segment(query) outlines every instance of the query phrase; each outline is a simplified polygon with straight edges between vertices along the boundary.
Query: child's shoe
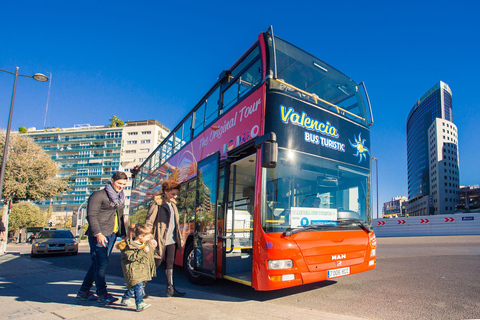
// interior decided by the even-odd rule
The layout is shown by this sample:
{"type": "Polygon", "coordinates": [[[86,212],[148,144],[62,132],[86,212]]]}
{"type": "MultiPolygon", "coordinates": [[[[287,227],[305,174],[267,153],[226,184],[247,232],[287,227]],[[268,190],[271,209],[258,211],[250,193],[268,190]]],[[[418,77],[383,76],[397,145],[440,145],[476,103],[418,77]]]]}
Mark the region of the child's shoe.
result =
{"type": "Polygon", "coordinates": [[[123,306],[130,307],[135,305],[135,303],[130,300],[132,299],[125,299],[123,297],[120,304],[123,306]]]}
{"type": "Polygon", "coordinates": [[[136,307],[136,311],[139,312],[140,312],[146,309],[151,306],[151,304],[147,304],[144,302],[139,303],[136,307]]]}

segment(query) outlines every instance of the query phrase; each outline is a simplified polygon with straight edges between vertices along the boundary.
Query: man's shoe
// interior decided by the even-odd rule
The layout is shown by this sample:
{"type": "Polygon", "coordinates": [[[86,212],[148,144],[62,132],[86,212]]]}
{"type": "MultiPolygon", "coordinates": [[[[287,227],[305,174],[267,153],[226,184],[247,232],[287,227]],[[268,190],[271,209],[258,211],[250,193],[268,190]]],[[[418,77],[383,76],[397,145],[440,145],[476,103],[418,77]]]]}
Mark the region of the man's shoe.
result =
{"type": "Polygon", "coordinates": [[[77,299],[81,301],[90,301],[97,300],[97,296],[91,291],[79,291],[76,296],[76,300],[77,299]]]}
{"type": "Polygon", "coordinates": [[[125,299],[123,297],[120,304],[123,306],[125,306],[130,307],[135,305],[136,304],[129,299],[125,299]]]}
{"type": "Polygon", "coordinates": [[[139,312],[140,312],[146,309],[151,306],[151,304],[147,304],[144,302],[139,303],[136,307],[136,311],[139,312]]]}
{"type": "Polygon", "coordinates": [[[115,297],[108,293],[98,297],[97,301],[102,304],[108,305],[113,303],[117,301],[119,299],[115,297]]]}

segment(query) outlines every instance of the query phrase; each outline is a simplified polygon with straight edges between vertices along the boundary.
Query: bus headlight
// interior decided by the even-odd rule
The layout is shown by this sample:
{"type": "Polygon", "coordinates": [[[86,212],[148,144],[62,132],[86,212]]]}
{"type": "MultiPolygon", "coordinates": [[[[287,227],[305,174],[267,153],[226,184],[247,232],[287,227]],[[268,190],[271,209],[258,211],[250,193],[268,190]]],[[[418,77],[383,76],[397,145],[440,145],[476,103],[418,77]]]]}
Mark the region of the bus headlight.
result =
{"type": "Polygon", "coordinates": [[[375,248],[376,248],[377,244],[375,233],[372,231],[373,232],[369,233],[369,242],[372,249],[375,248]]]}
{"type": "Polygon", "coordinates": [[[268,269],[274,269],[272,270],[279,269],[288,269],[293,268],[293,262],[291,259],[287,259],[285,260],[269,260],[268,263],[268,269]]]}

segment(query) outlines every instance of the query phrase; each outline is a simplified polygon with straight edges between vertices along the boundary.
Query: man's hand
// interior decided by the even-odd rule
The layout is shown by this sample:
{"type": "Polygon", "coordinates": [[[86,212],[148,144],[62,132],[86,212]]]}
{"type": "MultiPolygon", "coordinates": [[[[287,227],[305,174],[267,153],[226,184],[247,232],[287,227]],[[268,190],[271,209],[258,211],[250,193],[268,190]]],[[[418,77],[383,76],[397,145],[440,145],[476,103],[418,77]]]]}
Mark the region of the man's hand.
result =
{"type": "Polygon", "coordinates": [[[107,243],[107,241],[106,237],[102,234],[100,234],[96,235],[96,237],[97,243],[103,247],[106,247],[107,243]]]}

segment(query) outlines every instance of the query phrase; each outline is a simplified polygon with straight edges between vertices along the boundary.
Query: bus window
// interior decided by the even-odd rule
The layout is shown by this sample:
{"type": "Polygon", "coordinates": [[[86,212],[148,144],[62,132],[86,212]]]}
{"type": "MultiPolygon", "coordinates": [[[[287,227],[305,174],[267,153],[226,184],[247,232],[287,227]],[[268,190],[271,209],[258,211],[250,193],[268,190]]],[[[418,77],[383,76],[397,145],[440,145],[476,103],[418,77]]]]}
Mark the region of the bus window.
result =
{"type": "Polygon", "coordinates": [[[239,96],[241,97],[251,89],[253,88],[261,82],[261,62],[262,61],[258,60],[240,76],[239,84],[240,84],[239,96]]]}
{"type": "Polygon", "coordinates": [[[270,51],[272,61],[276,60],[277,78],[294,87],[312,95],[308,97],[288,86],[287,94],[291,94],[298,95],[327,109],[338,113],[359,123],[366,124],[366,111],[364,101],[358,89],[357,83],[342,73],[320,60],[300,49],[275,36],[275,41],[276,55],[274,60],[272,48],[270,51]]]}
{"type": "Polygon", "coordinates": [[[219,94],[220,90],[218,86],[217,88],[206,100],[205,105],[206,103],[205,122],[205,127],[209,127],[208,126],[211,122],[217,118],[218,114],[218,106],[219,94]]]}
{"type": "Polygon", "coordinates": [[[257,46],[248,54],[246,58],[241,61],[231,72],[231,76],[234,78],[238,76],[243,70],[246,66],[247,66],[253,61],[260,56],[260,50],[258,46],[257,46]]]}
{"type": "MultiPolygon", "coordinates": [[[[192,223],[194,220],[195,203],[196,181],[190,181],[181,184],[181,189],[177,198],[177,205],[179,213],[179,220],[180,224],[192,223]]],[[[185,238],[191,230],[184,227],[183,230],[185,238]]]]}
{"type": "Polygon", "coordinates": [[[239,87],[239,80],[236,80],[223,94],[223,113],[230,109],[237,101],[238,97],[239,87]]]}
{"type": "Polygon", "coordinates": [[[170,136],[165,144],[165,159],[168,159],[171,155],[172,157],[173,145],[173,135],[170,135],[170,136]]]}
{"type": "Polygon", "coordinates": [[[261,68],[260,51],[258,47],[255,47],[231,72],[231,78],[236,79],[233,84],[230,85],[228,89],[223,92],[223,104],[222,113],[224,113],[233,106],[234,106],[239,99],[247,92],[261,82],[261,68]],[[254,64],[246,70],[243,70],[252,63],[254,64]]]}
{"type": "Polygon", "coordinates": [[[203,102],[195,112],[195,118],[194,116],[195,121],[194,126],[194,136],[196,136],[201,132],[202,132],[204,127],[205,113],[205,105],[203,102]]]}
{"type": "Polygon", "coordinates": [[[165,143],[161,148],[161,162],[162,164],[166,161],[167,157],[167,146],[165,143]]]}
{"type": "Polygon", "coordinates": [[[160,166],[161,156],[161,149],[157,149],[155,152],[154,159],[154,163],[152,169],[152,171],[159,167],[160,166]]]}
{"type": "Polygon", "coordinates": [[[183,129],[182,140],[185,142],[183,143],[187,143],[190,141],[191,137],[192,118],[191,114],[185,121],[183,125],[183,129]]]}
{"type": "Polygon", "coordinates": [[[328,220],[329,228],[334,227],[339,219],[357,219],[368,225],[370,221],[370,188],[368,171],[339,164],[310,155],[304,154],[300,157],[291,151],[279,149],[279,161],[276,168],[267,170],[267,175],[265,187],[265,197],[262,220],[265,232],[283,232],[290,228],[296,228],[302,225],[315,223],[320,215],[322,223],[328,220]]]}
{"type": "Polygon", "coordinates": [[[177,129],[177,130],[174,134],[175,137],[174,142],[175,144],[174,149],[174,153],[178,151],[183,145],[182,140],[182,127],[181,127],[177,129]]]}

